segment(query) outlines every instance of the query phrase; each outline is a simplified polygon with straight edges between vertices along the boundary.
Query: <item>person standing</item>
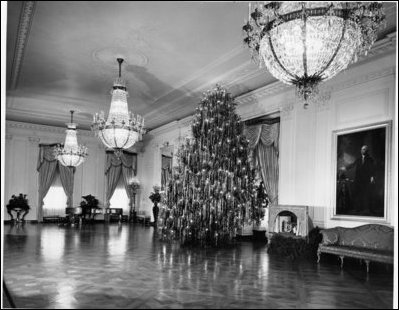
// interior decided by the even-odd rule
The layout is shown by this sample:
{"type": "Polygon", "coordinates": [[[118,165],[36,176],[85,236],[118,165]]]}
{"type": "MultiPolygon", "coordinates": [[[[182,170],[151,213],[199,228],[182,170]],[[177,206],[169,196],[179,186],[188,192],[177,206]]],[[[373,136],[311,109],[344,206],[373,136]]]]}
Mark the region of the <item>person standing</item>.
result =
{"type": "Polygon", "coordinates": [[[370,213],[374,202],[373,196],[374,196],[375,172],[375,167],[374,160],[369,154],[369,149],[367,145],[363,145],[360,150],[361,156],[352,163],[345,168],[348,170],[355,169],[355,174],[353,186],[354,186],[354,209],[358,212],[364,210],[368,213],[370,213]]]}

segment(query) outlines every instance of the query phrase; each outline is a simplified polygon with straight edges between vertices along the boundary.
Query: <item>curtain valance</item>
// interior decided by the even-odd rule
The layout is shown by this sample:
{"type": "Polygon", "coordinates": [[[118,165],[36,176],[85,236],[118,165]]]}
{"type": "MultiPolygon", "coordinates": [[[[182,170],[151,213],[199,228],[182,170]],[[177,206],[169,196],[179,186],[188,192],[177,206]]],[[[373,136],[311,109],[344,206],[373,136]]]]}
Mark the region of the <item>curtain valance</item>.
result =
{"type": "Polygon", "coordinates": [[[42,165],[44,161],[52,162],[56,160],[56,158],[54,154],[54,146],[56,145],[40,145],[39,155],[38,160],[37,167],[37,171],[39,171],[39,170],[42,165]]]}
{"type": "Polygon", "coordinates": [[[245,135],[249,141],[249,146],[253,151],[260,141],[264,146],[273,146],[278,152],[279,146],[279,123],[272,124],[263,124],[248,126],[245,127],[244,132],[245,135]]]}
{"type": "Polygon", "coordinates": [[[122,165],[123,167],[132,169],[135,176],[137,172],[137,154],[131,153],[125,153],[125,152],[121,154],[120,158],[119,158],[113,153],[107,152],[106,155],[106,161],[105,174],[107,174],[109,170],[112,166],[118,166],[122,165]]]}
{"type": "Polygon", "coordinates": [[[260,173],[270,200],[272,204],[278,204],[278,185],[279,171],[278,167],[279,147],[279,129],[280,123],[278,122],[273,124],[263,124],[247,126],[244,130],[244,134],[249,141],[249,145],[253,158],[253,163],[260,173]]]}

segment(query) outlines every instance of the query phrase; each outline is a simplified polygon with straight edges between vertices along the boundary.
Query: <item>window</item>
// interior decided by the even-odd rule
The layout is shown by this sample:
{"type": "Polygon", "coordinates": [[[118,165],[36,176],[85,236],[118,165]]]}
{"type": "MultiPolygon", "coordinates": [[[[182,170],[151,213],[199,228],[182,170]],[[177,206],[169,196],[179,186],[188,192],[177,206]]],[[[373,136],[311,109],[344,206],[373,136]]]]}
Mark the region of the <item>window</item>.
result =
{"type": "Polygon", "coordinates": [[[129,198],[127,194],[123,183],[123,179],[122,174],[119,179],[118,184],[113,195],[110,200],[110,208],[122,208],[123,210],[123,215],[129,215],[130,209],[129,202],[129,198]]]}
{"type": "Polygon", "coordinates": [[[59,172],[57,167],[56,174],[53,183],[43,201],[43,217],[60,216],[65,216],[65,209],[67,206],[67,197],[62,186],[59,172]]]}

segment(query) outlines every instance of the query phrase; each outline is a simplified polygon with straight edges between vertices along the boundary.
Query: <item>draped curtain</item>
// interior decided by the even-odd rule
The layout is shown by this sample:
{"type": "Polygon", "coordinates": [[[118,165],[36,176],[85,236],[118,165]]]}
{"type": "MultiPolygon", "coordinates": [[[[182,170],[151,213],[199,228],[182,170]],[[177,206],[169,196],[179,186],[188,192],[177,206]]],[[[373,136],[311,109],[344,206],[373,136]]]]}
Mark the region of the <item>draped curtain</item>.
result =
{"type": "Polygon", "coordinates": [[[37,170],[39,173],[39,186],[38,217],[39,221],[42,221],[43,215],[43,200],[50,188],[53,182],[56,175],[57,167],[58,167],[60,175],[62,186],[67,197],[67,206],[72,208],[73,198],[73,191],[74,177],[75,167],[66,167],[60,164],[54,155],[54,145],[40,145],[39,156],[37,166],[37,170]]]}
{"type": "Polygon", "coordinates": [[[279,149],[279,127],[280,123],[276,123],[272,124],[266,124],[254,125],[245,127],[244,133],[249,141],[249,147],[252,152],[254,166],[261,171],[261,174],[267,193],[272,204],[278,204],[278,185],[279,171],[278,167],[279,149]]]}
{"type": "Polygon", "coordinates": [[[171,176],[172,166],[172,157],[168,156],[162,155],[162,161],[161,180],[161,187],[162,191],[166,187],[167,183],[171,176]]]}
{"type": "Polygon", "coordinates": [[[132,202],[132,194],[129,185],[129,183],[136,174],[137,172],[137,155],[132,153],[123,152],[119,158],[113,153],[107,152],[105,172],[107,185],[106,190],[106,207],[109,207],[110,203],[110,200],[114,193],[122,174],[125,189],[130,201],[130,206],[132,202]]]}

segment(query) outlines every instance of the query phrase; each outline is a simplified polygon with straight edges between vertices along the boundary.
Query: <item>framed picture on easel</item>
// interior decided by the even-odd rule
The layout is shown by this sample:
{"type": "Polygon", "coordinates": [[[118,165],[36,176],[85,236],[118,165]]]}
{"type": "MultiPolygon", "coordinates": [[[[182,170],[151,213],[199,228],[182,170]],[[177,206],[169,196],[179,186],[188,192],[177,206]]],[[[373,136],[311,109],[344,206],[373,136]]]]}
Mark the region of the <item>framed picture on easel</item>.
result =
{"type": "Polygon", "coordinates": [[[391,147],[390,143],[391,139],[391,121],[364,126],[336,131],[333,133],[334,151],[333,169],[334,173],[333,208],[334,209],[333,218],[337,218],[354,220],[358,219],[382,221],[387,221],[387,205],[389,197],[390,151],[391,147]]]}

